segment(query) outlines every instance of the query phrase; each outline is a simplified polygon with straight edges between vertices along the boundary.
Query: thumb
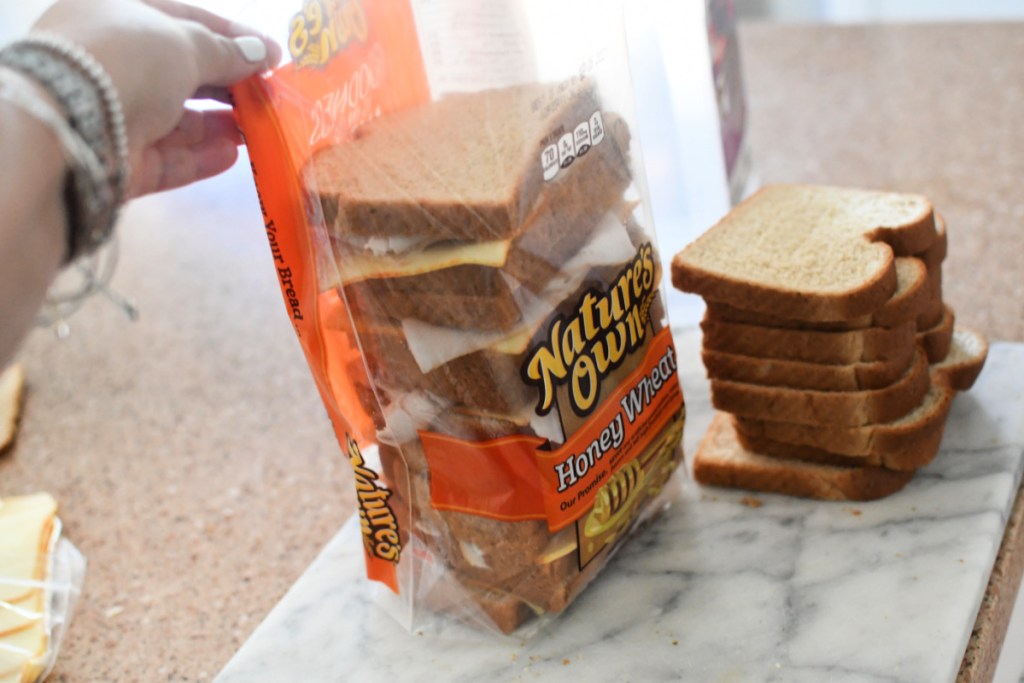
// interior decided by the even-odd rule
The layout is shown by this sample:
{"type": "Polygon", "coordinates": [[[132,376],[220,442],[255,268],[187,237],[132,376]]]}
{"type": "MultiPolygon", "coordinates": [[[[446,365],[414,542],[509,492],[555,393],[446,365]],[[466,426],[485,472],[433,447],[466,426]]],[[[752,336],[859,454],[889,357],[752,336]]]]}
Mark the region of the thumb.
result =
{"type": "Polygon", "coordinates": [[[271,51],[265,39],[255,36],[241,36],[232,38],[218,34],[199,24],[192,24],[192,28],[189,32],[189,38],[193,46],[200,85],[219,86],[227,86],[238,82],[254,74],[271,68],[271,51]]]}

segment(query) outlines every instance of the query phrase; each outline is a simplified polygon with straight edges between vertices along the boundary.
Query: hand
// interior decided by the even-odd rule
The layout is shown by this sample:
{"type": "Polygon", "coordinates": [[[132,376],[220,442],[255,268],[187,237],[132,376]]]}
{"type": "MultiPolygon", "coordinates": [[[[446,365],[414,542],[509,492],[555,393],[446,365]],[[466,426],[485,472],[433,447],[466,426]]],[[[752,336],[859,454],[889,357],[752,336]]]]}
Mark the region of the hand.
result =
{"type": "Polygon", "coordinates": [[[236,160],[241,141],[231,110],[198,111],[186,108],[186,100],[196,95],[227,101],[226,87],[278,64],[282,50],[267,37],[204,10],[172,0],[60,0],[39,19],[34,29],[60,34],[83,47],[99,61],[109,73],[120,96],[125,112],[132,171],[129,193],[131,197],[181,186],[227,170],[236,160]]]}

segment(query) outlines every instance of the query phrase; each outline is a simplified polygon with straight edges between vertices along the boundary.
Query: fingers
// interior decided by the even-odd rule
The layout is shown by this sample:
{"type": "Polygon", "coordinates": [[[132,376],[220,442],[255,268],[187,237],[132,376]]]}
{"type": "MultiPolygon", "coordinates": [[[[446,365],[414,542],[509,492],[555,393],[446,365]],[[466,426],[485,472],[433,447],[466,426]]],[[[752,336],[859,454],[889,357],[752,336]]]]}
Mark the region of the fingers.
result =
{"type": "Polygon", "coordinates": [[[186,109],[180,124],[174,131],[146,150],[133,172],[131,196],[136,197],[151,193],[177,188],[218,174],[230,168],[236,162],[241,138],[231,112],[224,110],[198,112],[186,109]]]}
{"type": "Polygon", "coordinates": [[[212,86],[202,86],[193,95],[191,99],[204,99],[216,101],[228,105],[233,104],[233,99],[228,87],[220,86],[216,87],[212,86]]]}
{"type": "Polygon", "coordinates": [[[180,122],[174,130],[160,141],[161,144],[178,147],[188,147],[202,144],[210,140],[221,139],[227,140],[236,146],[242,143],[236,120],[230,110],[212,110],[200,111],[189,109],[185,109],[180,122]]]}

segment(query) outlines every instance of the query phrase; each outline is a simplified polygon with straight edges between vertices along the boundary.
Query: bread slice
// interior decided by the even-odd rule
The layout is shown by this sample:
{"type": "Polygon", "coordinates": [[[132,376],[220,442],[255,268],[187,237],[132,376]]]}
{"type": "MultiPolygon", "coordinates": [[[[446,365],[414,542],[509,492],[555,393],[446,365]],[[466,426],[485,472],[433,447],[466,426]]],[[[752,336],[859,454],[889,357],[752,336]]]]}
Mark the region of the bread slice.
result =
{"type": "Polygon", "coordinates": [[[928,392],[930,383],[927,359],[923,351],[918,350],[911,366],[899,380],[888,386],[878,389],[855,391],[818,391],[764,386],[726,380],[711,379],[712,404],[718,409],[745,417],[828,427],[853,427],[894,420],[907,414],[919,404],[928,392]]]}
{"type": "Polygon", "coordinates": [[[745,446],[764,454],[835,464],[859,463],[903,470],[919,468],[929,463],[937,452],[955,391],[970,389],[982,368],[987,356],[987,344],[983,336],[968,328],[957,326],[949,356],[941,362],[931,365],[931,387],[923,400],[913,411],[894,421],[849,428],[825,428],[818,426],[738,417],[734,419],[736,430],[745,446]]]}
{"type": "Polygon", "coordinates": [[[914,359],[915,349],[913,345],[905,345],[904,353],[885,360],[844,364],[830,364],[763,358],[722,352],[706,348],[701,352],[708,378],[734,381],[761,385],[825,391],[856,391],[881,388],[896,382],[908,369],[914,359]]]}
{"type": "Polygon", "coordinates": [[[23,404],[25,385],[25,376],[23,367],[19,364],[14,364],[5,369],[0,375],[0,454],[13,444],[17,431],[21,410],[23,404]]]}
{"type": "Polygon", "coordinates": [[[803,462],[758,454],[744,448],[739,441],[730,416],[717,412],[692,459],[693,478],[701,484],[836,501],[866,501],[885,497],[902,489],[913,478],[914,470],[898,471],[872,466],[854,467],[803,462]]]}
{"type": "Polygon", "coordinates": [[[912,471],[928,465],[938,455],[944,430],[944,421],[938,429],[919,433],[913,447],[895,452],[882,452],[870,453],[865,456],[852,456],[834,453],[828,450],[806,445],[774,440],[766,437],[749,435],[736,425],[737,439],[744,448],[761,455],[821,464],[857,467],[871,466],[894,470],[907,470],[912,471]]]}
{"type": "Polygon", "coordinates": [[[928,281],[926,285],[928,303],[919,314],[917,320],[918,329],[926,329],[932,327],[940,322],[944,313],[944,307],[942,285],[942,264],[941,263],[929,269],[928,281]]]}
{"type": "Polygon", "coordinates": [[[917,343],[925,350],[930,363],[937,363],[946,358],[950,350],[955,328],[955,316],[952,308],[943,305],[943,315],[939,322],[930,328],[924,329],[917,333],[917,343]]]}
{"type": "Polygon", "coordinates": [[[707,309],[710,317],[724,322],[741,323],[766,327],[828,331],[856,330],[871,327],[889,327],[901,325],[925,313],[930,307],[932,293],[928,286],[929,274],[923,260],[911,257],[897,257],[895,261],[897,288],[890,299],[879,309],[873,313],[849,320],[818,322],[811,322],[776,316],[716,302],[708,302],[707,309]]]}
{"type": "Polygon", "coordinates": [[[359,128],[357,139],[326,148],[314,156],[312,164],[327,226],[338,234],[482,241],[514,237],[529,216],[545,184],[541,155],[550,137],[586,125],[600,109],[591,80],[570,88],[558,88],[559,84],[532,84],[472,93],[449,95],[437,101],[385,115],[359,128]]]}
{"type": "Polygon", "coordinates": [[[881,308],[898,288],[893,252],[909,255],[928,249],[936,239],[932,206],[924,196],[807,185],[770,185],[758,191],[673,258],[672,283],[679,289],[701,295],[707,300],[780,317],[810,321],[842,321],[869,314],[881,308]]]}
{"type": "Polygon", "coordinates": [[[987,358],[988,350],[988,343],[984,336],[971,328],[958,325],[954,329],[951,347],[947,356],[941,361],[933,365],[933,373],[939,373],[954,390],[965,391],[971,388],[979,375],[987,358]]]}
{"type": "Polygon", "coordinates": [[[719,321],[708,312],[701,323],[704,348],[729,353],[762,358],[771,358],[828,364],[849,364],[889,360],[906,356],[906,349],[912,347],[915,341],[916,325],[912,320],[891,328],[875,327],[844,331],[797,330],[719,321]]]}
{"type": "Polygon", "coordinates": [[[914,254],[915,257],[919,258],[930,272],[936,269],[940,268],[948,253],[948,238],[947,227],[944,219],[939,213],[935,214],[936,237],[935,241],[925,250],[914,254]]]}
{"type": "Polygon", "coordinates": [[[853,427],[829,427],[742,417],[734,418],[736,430],[749,439],[763,439],[816,449],[840,456],[863,459],[865,463],[899,469],[922,465],[930,457],[915,457],[926,452],[925,446],[941,436],[953,400],[954,392],[947,382],[937,381],[933,378],[929,391],[913,410],[896,420],[853,427]]]}

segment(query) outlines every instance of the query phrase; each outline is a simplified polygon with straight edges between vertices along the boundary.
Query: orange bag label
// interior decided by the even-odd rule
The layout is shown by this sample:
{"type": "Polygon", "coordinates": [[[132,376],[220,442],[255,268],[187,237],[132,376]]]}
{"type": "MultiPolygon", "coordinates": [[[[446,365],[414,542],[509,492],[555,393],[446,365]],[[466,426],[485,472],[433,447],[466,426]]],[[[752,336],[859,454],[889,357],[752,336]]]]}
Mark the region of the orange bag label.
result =
{"type": "Polygon", "coordinates": [[[401,555],[397,526],[387,502],[390,492],[379,484],[376,474],[363,461],[360,449],[374,443],[373,417],[360,397],[369,387],[348,312],[335,290],[323,287],[331,274],[319,274],[313,238],[319,214],[309,211],[306,166],[315,152],[351,138],[356,127],[381,114],[428,101],[430,94],[411,7],[408,0],[306,0],[290,19],[288,49],[293,60],[266,76],[252,77],[232,89],[238,121],[247,144],[271,253],[286,307],[340,444],[348,455],[356,477],[368,576],[399,592],[396,565],[401,555]]]}
{"type": "MultiPolygon", "coordinates": [[[[642,361],[591,414],[584,425],[558,448],[552,449],[549,442],[534,436],[512,436],[484,442],[469,442],[424,431],[420,436],[431,471],[431,502],[438,509],[466,512],[503,520],[545,519],[552,533],[587,515],[601,491],[621,469],[642,456],[675,418],[681,421],[683,397],[678,378],[678,366],[669,328],[650,339],[642,361]]],[[[673,451],[679,443],[665,444],[673,451]]]]}

